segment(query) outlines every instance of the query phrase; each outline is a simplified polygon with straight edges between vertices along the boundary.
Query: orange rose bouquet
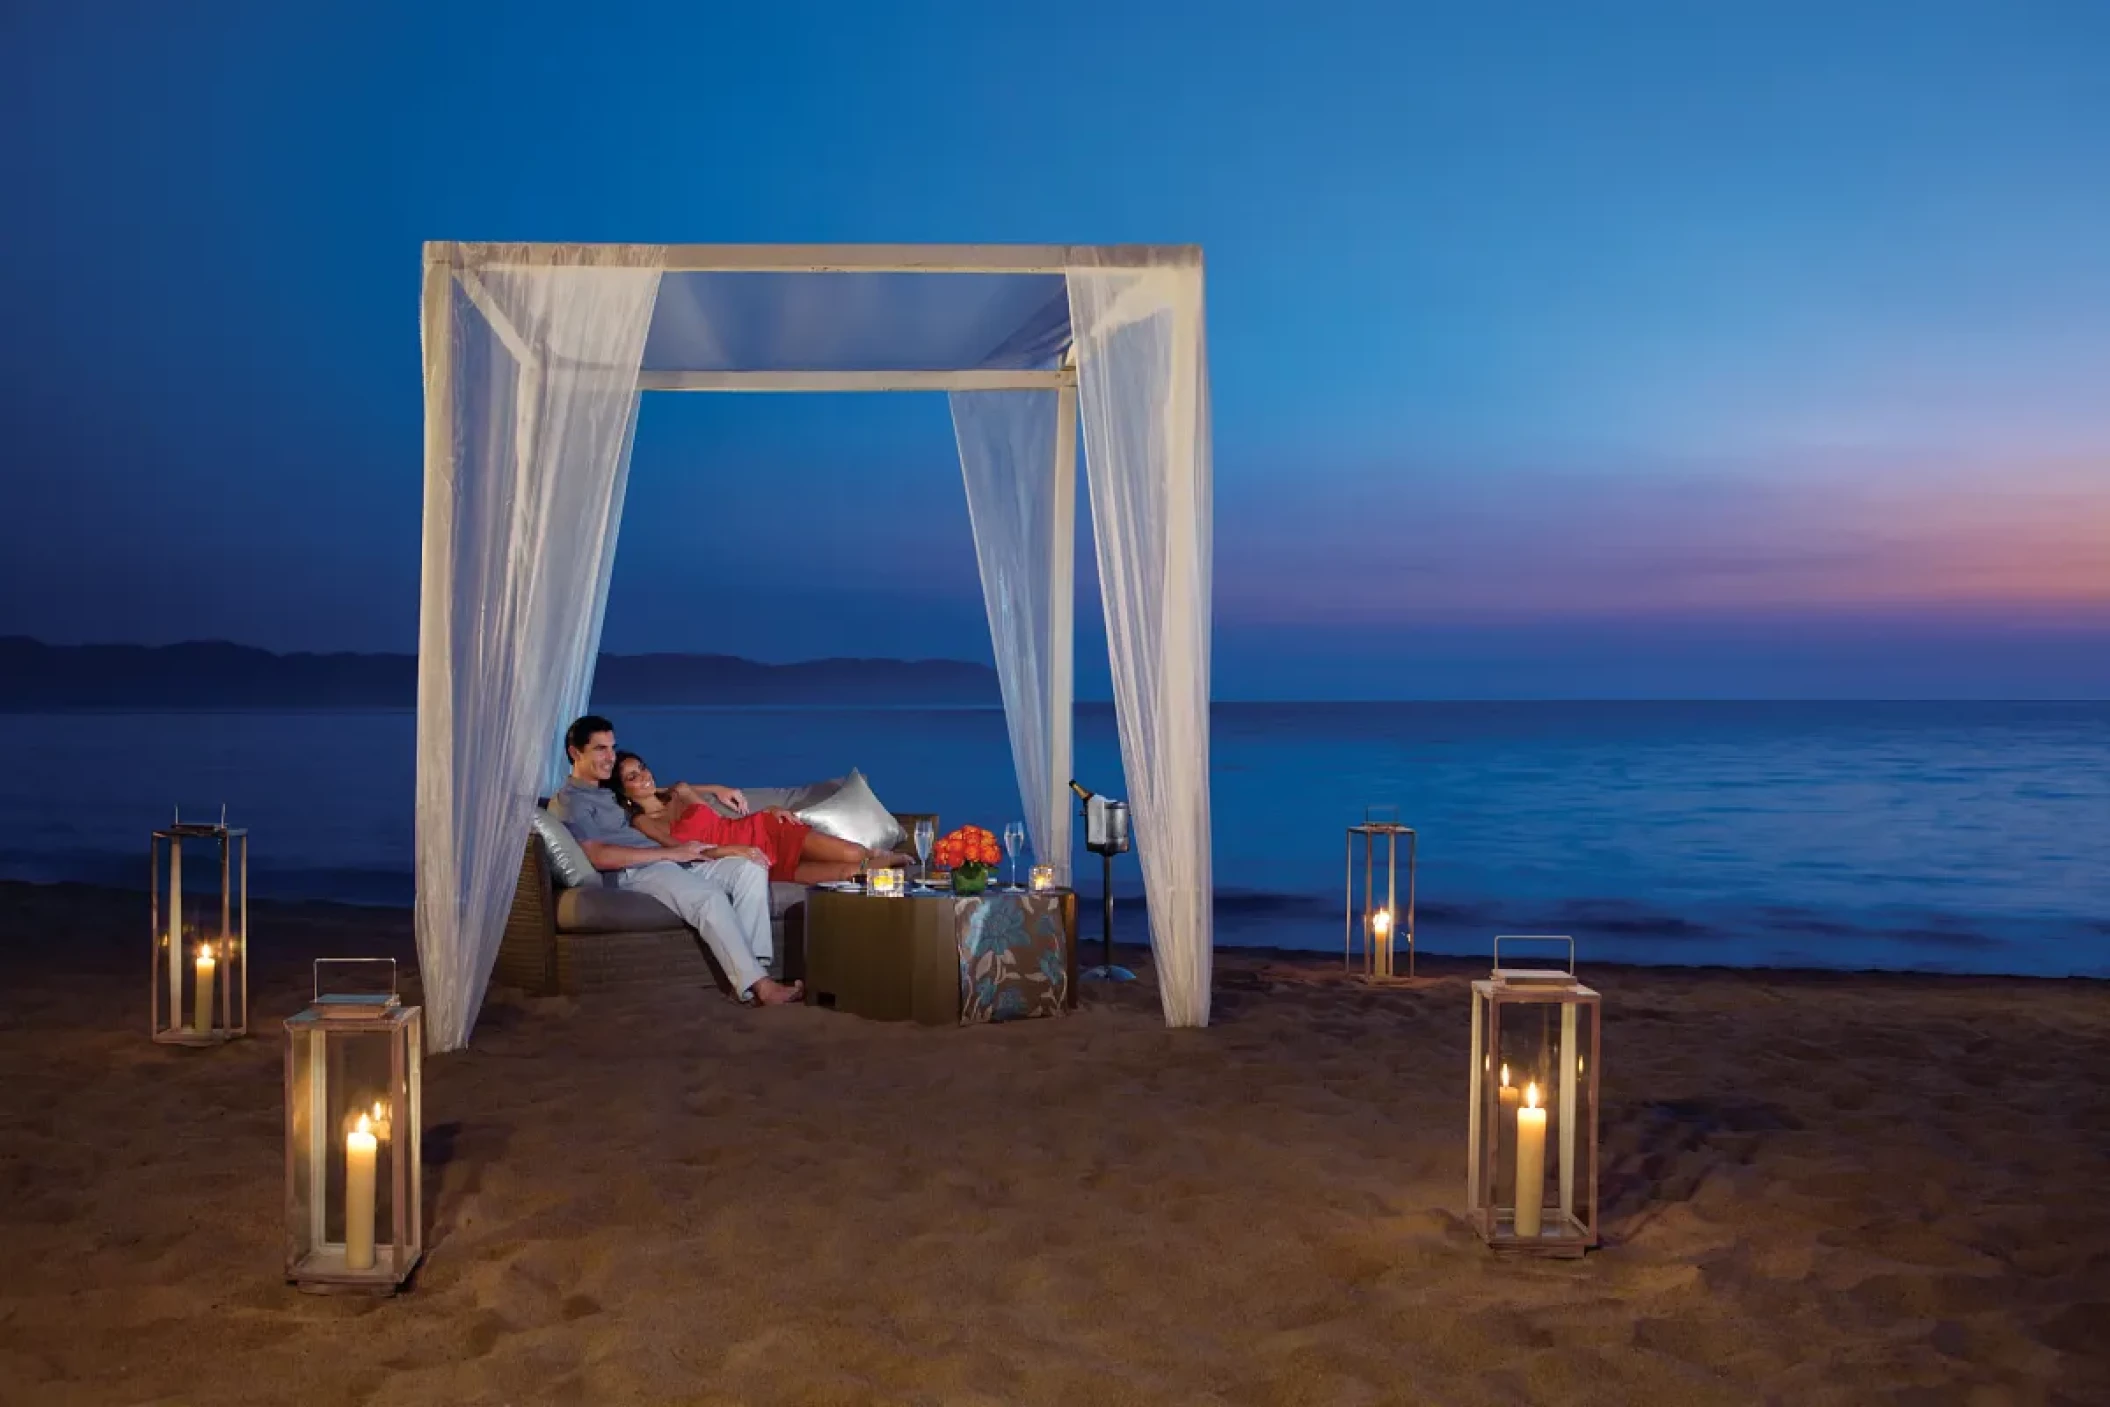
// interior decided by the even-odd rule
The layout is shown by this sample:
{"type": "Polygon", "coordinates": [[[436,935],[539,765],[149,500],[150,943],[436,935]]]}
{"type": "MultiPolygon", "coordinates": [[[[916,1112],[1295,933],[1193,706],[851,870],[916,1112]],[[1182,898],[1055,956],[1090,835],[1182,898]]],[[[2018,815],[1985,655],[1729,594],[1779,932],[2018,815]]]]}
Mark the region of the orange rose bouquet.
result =
{"type": "Polygon", "coordinates": [[[951,872],[953,889],[956,894],[975,894],[986,889],[990,870],[1002,861],[1002,853],[995,834],[981,827],[963,826],[949,833],[938,841],[931,855],[937,864],[951,872]]]}

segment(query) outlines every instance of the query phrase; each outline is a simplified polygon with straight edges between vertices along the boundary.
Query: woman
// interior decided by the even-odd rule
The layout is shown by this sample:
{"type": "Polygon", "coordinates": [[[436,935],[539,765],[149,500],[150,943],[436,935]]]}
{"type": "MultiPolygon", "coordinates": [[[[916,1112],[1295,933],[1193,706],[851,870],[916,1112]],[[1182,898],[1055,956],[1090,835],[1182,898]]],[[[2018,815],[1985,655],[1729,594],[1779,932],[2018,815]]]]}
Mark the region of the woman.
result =
{"type": "Polygon", "coordinates": [[[635,753],[619,752],[613,773],[604,785],[614,792],[638,829],[663,844],[692,840],[710,847],[709,858],[751,857],[767,865],[771,881],[812,884],[849,879],[870,865],[889,866],[906,864],[906,858],[890,852],[876,851],[814,830],[780,807],[737,818],[726,818],[690,795],[679,796],[661,792],[649,768],[635,753]]]}

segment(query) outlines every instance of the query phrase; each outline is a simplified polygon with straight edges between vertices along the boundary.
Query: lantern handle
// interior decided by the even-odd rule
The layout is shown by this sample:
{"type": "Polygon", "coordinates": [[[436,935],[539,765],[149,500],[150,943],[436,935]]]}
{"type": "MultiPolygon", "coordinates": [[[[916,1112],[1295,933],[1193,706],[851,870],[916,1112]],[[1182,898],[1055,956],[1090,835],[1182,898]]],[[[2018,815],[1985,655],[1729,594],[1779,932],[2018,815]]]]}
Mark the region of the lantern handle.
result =
{"type": "MultiPolygon", "coordinates": [[[[1564,943],[1567,947],[1567,969],[1564,975],[1572,979],[1575,975],[1575,941],[1571,935],[1513,934],[1509,935],[1497,935],[1494,940],[1494,972],[1499,979],[1505,972],[1500,954],[1501,946],[1505,939],[1513,944],[1520,942],[1553,944],[1564,943]]],[[[1553,973],[1553,969],[1520,969],[1519,973],[1535,975],[1553,973]]]]}
{"type": "Polygon", "coordinates": [[[388,994],[392,999],[398,994],[397,963],[395,958],[369,957],[349,958],[320,958],[313,961],[313,1001],[319,1002],[322,998],[323,986],[322,969],[327,965],[365,965],[386,964],[389,969],[389,985],[388,994]]]}

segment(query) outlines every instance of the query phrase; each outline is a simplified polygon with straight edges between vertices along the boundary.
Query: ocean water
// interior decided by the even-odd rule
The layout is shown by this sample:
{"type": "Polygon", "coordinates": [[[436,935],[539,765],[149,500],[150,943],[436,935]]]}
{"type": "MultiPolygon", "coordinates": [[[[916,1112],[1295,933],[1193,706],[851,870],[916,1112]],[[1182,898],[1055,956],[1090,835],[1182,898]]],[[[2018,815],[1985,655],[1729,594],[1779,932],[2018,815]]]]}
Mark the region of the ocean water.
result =
{"type": "MultiPolygon", "coordinates": [[[[1572,933],[1584,960],[2110,976],[2110,703],[1402,704],[1217,706],[1212,762],[1219,942],[1341,950],[1345,830],[1371,804],[1393,804],[1420,833],[1418,934],[1423,952],[1484,953],[1495,933],[1572,933]]],[[[20,761],[0,779],[0,878],[145,884],[148,834],[178,806],[195,819],[227,814],[250,829],[254,893],[401,904],[411,895],[414,719],[407,711],[351,712],[12,715],[20,761]]],[[[887,805],[1000,828],[1019,813],[1002,713],[994,708],[887,709],[742,707],[615,709],[621,744],[644,753],[662,776],[755,785],[799,783],[861,767],[887,805]]],[[[1078,715],[1076,774],[1089,788],[1124,795],[1111,709],[1087,704],[1078,715]]],[[[1140,875],[1133,855],[1116,861],[1123,937],[1140,937],[1140,875]]],[[[1079,889],[1098,894],[1097,868],[1080,843],[1079,889]]]]}

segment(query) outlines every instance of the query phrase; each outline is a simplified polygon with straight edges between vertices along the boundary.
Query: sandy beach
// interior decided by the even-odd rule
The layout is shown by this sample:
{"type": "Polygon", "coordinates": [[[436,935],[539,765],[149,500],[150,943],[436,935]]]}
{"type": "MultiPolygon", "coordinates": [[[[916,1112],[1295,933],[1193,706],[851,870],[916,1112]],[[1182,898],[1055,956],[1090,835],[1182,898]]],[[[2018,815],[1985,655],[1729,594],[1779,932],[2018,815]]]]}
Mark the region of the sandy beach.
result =
{"type": "Polygon", "coordinates": [[[208,1052],[155,1047],[146,1036],[145,895],[68,886],[0,885],[5,1134],[0,1153],[0,1403],[1566,1403],[2099,1403],[2110,1399],[2110,987],[2096,982],[1588,968],[1604,995],[1604,1248],[1578,1263],[1501,1260],[1462,1221],[1469,962],[1426,961],[1424,988],[1373,990],[1313,956],[1220,951],[1214,1027],[1165,1031],[1148,979],[1128,990],[1090,989],[1073,1017],[954,1031],[883,1025],[821,1010],[745,1012],[700,989],[573,1000],[494,995],[470,1051],[430,1061],[426,1083],[428,1258],[406,1294],[391,1300],[305,1296],[282,1282],[282,1019],[304,1002],[312,956],[412,952],[407,911],[258,904],[251,1040],[208,1052]]]}

